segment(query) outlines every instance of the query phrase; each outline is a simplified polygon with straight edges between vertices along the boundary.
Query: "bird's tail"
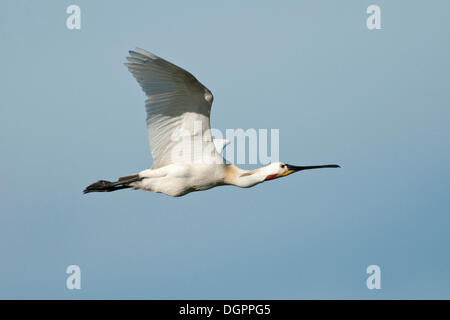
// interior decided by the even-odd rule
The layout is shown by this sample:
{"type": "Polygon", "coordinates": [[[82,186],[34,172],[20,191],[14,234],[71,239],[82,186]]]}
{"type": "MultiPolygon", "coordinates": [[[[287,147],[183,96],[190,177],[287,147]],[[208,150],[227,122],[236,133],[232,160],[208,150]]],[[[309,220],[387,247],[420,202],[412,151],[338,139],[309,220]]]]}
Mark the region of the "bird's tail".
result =
{"type": "Polygon", "coordinates": [[[113,182],[102,180],[93,183],[86,187],[83,191],[84,194],[92,192],[109,192],[129,188],[131,188],[130,184],[134,182],[140,181],[141,179],[138,174],[128,176],[119,178],[117,181],[113,182]]]}

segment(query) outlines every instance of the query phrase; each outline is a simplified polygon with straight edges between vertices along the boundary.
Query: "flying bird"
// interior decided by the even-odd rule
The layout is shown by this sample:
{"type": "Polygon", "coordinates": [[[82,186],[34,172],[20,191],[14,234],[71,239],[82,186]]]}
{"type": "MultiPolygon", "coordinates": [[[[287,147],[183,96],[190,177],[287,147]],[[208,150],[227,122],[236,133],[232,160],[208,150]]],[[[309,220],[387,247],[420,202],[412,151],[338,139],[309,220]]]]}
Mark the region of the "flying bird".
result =
{"type": "Polygon", "coordinates": [[[200,191],[223,185],[230,185],[246,188],[271,180],[286,176],[299,171],[322,168],[339,168],[336,164],[305,166],[297,166],[278,162],[253,170],[244,170],[226,161],[221,155],[223,148],[229,143],[225,139],[212,139],[210,127],[210,113],[213,100],[213,94],[189,72],[143,49],[137,48],[133,51],[129,51],[128,61],[125,65],[139,83],[147,97],[145,101],[149,142],[153,159],[152,168],[121,178],[114,182],[103,180],[97,181],[84,189],[84,193],[97,192],[109,192],[129,188],[145,190],[164,194],[175,197],[182,196],[194,191],[200,191]]]}

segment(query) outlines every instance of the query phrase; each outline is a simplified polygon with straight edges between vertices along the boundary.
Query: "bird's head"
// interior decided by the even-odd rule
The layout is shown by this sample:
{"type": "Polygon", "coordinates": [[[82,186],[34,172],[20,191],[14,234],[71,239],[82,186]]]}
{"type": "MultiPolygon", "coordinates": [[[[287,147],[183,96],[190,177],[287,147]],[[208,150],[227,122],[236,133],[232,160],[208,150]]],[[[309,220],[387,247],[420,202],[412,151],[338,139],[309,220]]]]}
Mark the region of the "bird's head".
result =
{"type": "Polygon", "coordinates": [[[264,170],[266,175],[265,181],[274,179],[286,176],[299,171],[307,170],[311,169],[328,168],[340,168],[340,166],[335,164],[324,165],[310,166],[297,166],[291,165],[281,162],[275,162],[265,167],[264,170]]]}

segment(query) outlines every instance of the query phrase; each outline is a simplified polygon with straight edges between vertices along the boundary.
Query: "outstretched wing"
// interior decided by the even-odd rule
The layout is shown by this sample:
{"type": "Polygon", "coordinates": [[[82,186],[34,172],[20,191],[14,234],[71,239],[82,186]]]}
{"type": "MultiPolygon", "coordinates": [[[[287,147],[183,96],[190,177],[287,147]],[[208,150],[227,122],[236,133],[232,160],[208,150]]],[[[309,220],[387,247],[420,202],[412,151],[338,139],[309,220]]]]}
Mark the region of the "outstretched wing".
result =
{"type": "Polygon", "coordinates": [[[210,131],[210,113],[213,100],[213,94],[191,74],[185,70],[145,50],[137,48],[133,51],[129,51],[130,56],[126,59],[130,62],[125,64],[141,86],[147,97],[146,104],[148,135],[154,163],[152,168],[158,168],[179,161],[189,162],[199,160],[199,156],[204,158],[206,152],[209,161],[223,161],[222,157],[216,153],[210,131]]]}

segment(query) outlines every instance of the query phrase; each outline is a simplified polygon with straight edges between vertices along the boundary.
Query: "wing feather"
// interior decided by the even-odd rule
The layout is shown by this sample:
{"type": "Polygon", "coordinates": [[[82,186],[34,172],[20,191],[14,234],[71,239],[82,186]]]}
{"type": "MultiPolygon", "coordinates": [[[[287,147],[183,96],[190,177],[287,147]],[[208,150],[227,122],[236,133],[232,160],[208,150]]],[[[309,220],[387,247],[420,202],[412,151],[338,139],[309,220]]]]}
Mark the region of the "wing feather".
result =
{"type": "MultiPolygon", "coordinates": [[[[210,113],[213,100],[212,93],[187,71],[143,49],[138,48],[129,52],[128,63],[125,64],[141,86],[147,97],[146,102],[147,124],[150,146],[154,160],[153,168],[158,168],[179,161],[174,159],[174,149],[180,146],[181,136],[184,140],[183,144],[191,143],[189,147],[184,148],[185,153],[183,159],[187,162],[198,159],[198,149],[192,146],[199,142],[198,137],[202,137],[202,151],[209,150],[215,150],[210,131],[210,113]]],[[[223,157],[212,151],[210,156],[216,160],[222,161],[223,157]]]]}

